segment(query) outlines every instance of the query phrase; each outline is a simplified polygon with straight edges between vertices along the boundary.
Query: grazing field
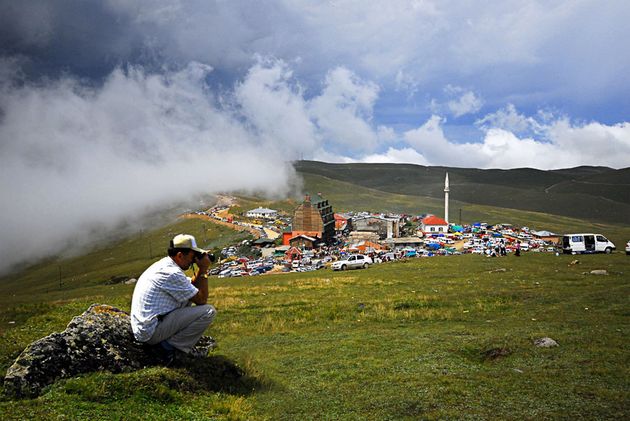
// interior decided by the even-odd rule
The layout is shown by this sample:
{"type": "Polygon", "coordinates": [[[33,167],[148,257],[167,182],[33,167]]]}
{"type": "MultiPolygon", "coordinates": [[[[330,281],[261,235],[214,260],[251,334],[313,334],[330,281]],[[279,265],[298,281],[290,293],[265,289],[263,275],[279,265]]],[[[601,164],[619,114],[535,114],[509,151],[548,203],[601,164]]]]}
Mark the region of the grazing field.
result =
{"type": "MultiPolygon", "coordinates": [[[[618,252],[611,255],[566,256],[526,253],[522,257],[488,258],[471,255],[443,257],[382,264],[369,269],[344,272],[321,270],[316,272],[227,279],[211,278],[211,298],[220,313],[209,332],[220,344],[208,361],[175,368],[149,368],[133,373],[115,375],[103,372],[57,382],[38,398],[16,401],[4,396],[0,402],[1,419],[323,419],[606,419],[627,419],[630,415],[630,384],[628,335],[630,328],[630,257],[618,252]],[[247,375],[228,381],[220,379],[213,368],[223,360],[239,365],[247,375]],[[540,337],[552,337],[560,346],[540,349],[532,342],[540,337]],[[589,275],[594,269],[607,269],[608,275],[589,275]]],[[[51,332],[62,330],[73,315],[81,313],[91,302],[104,302],[128,310],[133,285],[107,285],[88,282],[85,287],[66,290],[64,299],[41,292],[16,304],[4,299],[0,312],[0,365],[4,371],[26,344],[51,332]]]]}

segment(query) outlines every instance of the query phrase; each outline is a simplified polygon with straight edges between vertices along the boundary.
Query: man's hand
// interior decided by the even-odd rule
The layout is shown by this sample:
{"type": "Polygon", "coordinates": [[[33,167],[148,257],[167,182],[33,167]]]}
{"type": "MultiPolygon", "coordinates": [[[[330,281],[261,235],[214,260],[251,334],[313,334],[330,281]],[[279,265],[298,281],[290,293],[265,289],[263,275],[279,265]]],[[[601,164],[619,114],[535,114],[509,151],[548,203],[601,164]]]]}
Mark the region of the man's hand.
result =
{"type": "Polygon", "coordinates": [[[207,273],[211,262],[208,254],[204,253],[200,259],[196,258],[195,261],[199,269],[200,273],[205,274],[207,273]]]}
{"type": "Polygon", "coordinates": [[[202,305],[207,303],[208,293],[208,278],[207,274],[210,263],[210,259],[207,253],[202,255],[201,258],[195,258],[195,262],[198,266],[198,270],[197,274],[193,280],[192,279],[193,283],[198,290],[197,294],[191,298],[192,302],[198,305],[202,305]]]}

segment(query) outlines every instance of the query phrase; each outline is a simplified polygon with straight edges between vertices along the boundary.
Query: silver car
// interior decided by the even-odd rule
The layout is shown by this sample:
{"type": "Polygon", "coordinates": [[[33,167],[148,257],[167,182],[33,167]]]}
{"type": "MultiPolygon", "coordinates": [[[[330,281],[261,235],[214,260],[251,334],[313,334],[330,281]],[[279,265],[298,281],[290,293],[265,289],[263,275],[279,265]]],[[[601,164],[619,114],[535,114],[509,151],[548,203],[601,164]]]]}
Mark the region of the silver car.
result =
{"type": "Polygon", "coordinates": [[[346,258],[342,260],[337,261],[332,264],[332,270],[342,270],[363,268],[366,269],[373,263],[370,257],[358,254],[360,255],[351,255],[346,258]]]}

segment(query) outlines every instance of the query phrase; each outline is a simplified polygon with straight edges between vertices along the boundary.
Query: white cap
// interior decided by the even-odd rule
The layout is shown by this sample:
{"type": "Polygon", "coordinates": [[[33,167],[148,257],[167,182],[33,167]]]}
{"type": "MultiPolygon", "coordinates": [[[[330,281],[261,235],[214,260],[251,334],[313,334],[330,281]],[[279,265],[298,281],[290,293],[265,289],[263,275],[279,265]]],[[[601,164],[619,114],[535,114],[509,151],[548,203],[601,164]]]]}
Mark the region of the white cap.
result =
{"type": "Polygon", "coordinates": [[[172,247],[175,248],[190,249],[194,251],[203,253],[207,253],[207,250],[202,249],[198,247],[194,236],[186,234],[177,234],[171,242],[172,247]]]}

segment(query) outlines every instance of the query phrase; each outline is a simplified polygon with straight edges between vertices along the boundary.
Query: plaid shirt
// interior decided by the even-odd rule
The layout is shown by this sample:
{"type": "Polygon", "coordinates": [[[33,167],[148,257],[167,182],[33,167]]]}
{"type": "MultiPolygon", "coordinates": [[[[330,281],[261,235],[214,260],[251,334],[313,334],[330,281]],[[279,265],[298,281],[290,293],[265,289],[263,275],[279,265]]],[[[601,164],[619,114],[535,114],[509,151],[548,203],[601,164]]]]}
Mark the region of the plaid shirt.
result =
{"type": "Polygon", "coordinates": [[[158,322],[158,316],[166,314],[178,308],[186,306],[191,298],[197,294],[198,290],[177,264],[168,256],[151,265],[139,278],[134,290],[131,308],[131,325],[136,340],[143,342],[148,341],[154,333],[158,322]]]}

